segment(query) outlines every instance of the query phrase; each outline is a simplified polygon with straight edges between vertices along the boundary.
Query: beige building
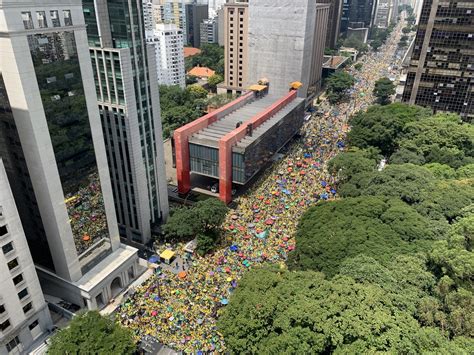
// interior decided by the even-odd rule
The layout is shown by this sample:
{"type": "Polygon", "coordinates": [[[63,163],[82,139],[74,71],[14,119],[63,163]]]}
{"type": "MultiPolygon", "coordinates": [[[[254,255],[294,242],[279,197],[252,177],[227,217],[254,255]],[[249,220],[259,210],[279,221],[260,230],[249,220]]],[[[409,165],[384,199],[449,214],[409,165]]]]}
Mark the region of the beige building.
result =
{"type": "Polygon", "coordinates": [[[225,58],[225,78],[223,84],[219,85],[218,92],[239,93],[243,91],[248,85],[248,37],[249,15],[249,9],[248,0],[230,0],[223,8],[224,22],[224,36],[225,58]]]}

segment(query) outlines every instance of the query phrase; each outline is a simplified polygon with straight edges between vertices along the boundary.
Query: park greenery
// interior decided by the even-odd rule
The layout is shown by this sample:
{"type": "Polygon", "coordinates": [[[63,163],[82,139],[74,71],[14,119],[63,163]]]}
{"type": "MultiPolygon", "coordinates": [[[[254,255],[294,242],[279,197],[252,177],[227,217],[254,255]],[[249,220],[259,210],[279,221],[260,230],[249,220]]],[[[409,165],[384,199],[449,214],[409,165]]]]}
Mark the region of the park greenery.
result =
{"type": "Polygon", "coordinates": [[[48,350],[48,354],[52,355],[75,354],[134,354],[136,351],[136,346],[133,339],[133,335],[131,331],[119,325],[111,319],[100,315],[98,311],[89,311],[89,312],[77,315],[70,323],[68,327],[58,331],[51,339],[51,344],[48,350]]]}
{"type": "Polygon", "coordinates": [[[349,148],[328,162],[328,171],[337,178],[337,200],[322,201],[309,208],[300,220],[296,237],[296,250],[290,253],[287,265],[260,267],[246,273],[218,321],[218,327],[225,337],[226,344],[232,353],[424,353],[469,354],[474,353],[474,250],[474,128],[454,115],[434,115],[424,108],[399,104],[384,106],[374,106],[355,115],[350,121],[349,148]],[[388,161],[384,167],[380,163],[383,157],[388,161]]]}
{"type": "Polygon", "coordinates": [[[224,75],[224,48],[216,44],[203,44],[200,49],[201,49],[201,53],[187,58],[185,60],[185,67],[187,72],[194,67],[198,66],[203,67],[207,67],[213,70],[218,74],[222,76],[224,75]]]}
{"type": "Polygon", "coordinates": [[[395,94],[395,86],[392,81],[388,78],[387,77],[383,77],[376,81],[374,87],[373,93],[376,98],[377,98],[377,102],[381,105],[386,105],[388,104],[392,101],[390,100],[391,96],[395,94]]]}
{"type": "Polygon", "coordinates": [[[160,95],[160,102],[163,131],[163,135],[165,139],[171,137],[175,129],[180,127],[204,115],[209,105],[215,108],[221,107],[235,98],[235,96],[229,96],[225,94],[208,97],[208,92],[196,83],[183,89],[178,86],[165,86],[163,85],[159,87],[160,95]]]}
{"type": "Polygon", "coordinates": [[[330,103],[333,104],[340,102],[347,98],[349,89],[351,89],[355,83],[354,77],[348,73],[344,71],[338,71],[329,76],[326,82],[327,97],[330,103]]]}
{"type": "Polygon", "coordinates": [[[204,255],[213,250],[217,247],[220,241],[221,233],[221,226],[228,211],[227,206],[218,199],[210,198],[205,200],[197,202],[193,207],[184,207],[174,210],[168,219],[167,223],[163,226],[163,232],[167,238],[174,241],[185,242],[195,239],[197,240],[196,252],[200,255],[204,255]]]}

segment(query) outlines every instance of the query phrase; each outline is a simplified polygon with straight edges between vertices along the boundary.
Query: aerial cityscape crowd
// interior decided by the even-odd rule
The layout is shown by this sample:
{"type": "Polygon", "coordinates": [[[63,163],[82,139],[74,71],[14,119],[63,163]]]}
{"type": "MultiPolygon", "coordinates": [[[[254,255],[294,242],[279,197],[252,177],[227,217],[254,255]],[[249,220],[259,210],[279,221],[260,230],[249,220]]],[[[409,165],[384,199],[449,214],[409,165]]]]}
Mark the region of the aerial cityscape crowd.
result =
{"type": "Polygon", "coordinates": [[[295,248],[295,236],[297,221],[308,207],[321,199],[331,199],[338,195],[334,187],[335,178],[326,172],[326,163],[343,149],[348,120],[352,114],[371,105],[374,99],[372,95],[373,84],[382,74],[386,74],[389,66],[393,63],[402,23],[399,23],[393,35],[379,52],[367,54],[361,61],[363,65],[360,72],[352,67],[347,69],[357,79],[349,101],[329,108],[322,117],[314,117],[302,128],[302,137],[292,145],[285,158],[276,164],[258,180],[255,188],[237,199],[238,208],[230,213],[225,223],[226,236],[229,246],[205,258],[195,256],[191,267],[183,279],[166,270],[155,275],[142,286],[121,306],[117,313],[122,325],[132,328],[137,336],[151,335],[170,347],[190,353],[218,351],[225,351],[224,340],[217,330],[216,321],[220,308],[224,307],[242,275],[248,268],[265,262],[284,263],[288,252],[295,248]]]}
{"type": "MultiPolygon", "coordinates": [[[[437,230],[419,242],[425,253],[414,262],[429,281],[429,292],[417,290],[420,300],[409,310],[398,308],[406,321],[426,336],[407,342],[392,339],[380,346],[355,336],[344,345],[379,351],[400,349],[409,354],[434,345],[472,349],[472,261],[470,189],[473,169],[473,47],[474,5],[472,0],[435,2],[426,0],[143,0],[98,1],[86,0],[0,0],[0,309],[0,354],[23,353],[151,353],[238,353],[253,341],[245,332],[233,334],[242,322],[228,321],[248,314],[235,308],[235,299],[245,300],[249,283],[260,299],[254,275],[285,274],[286,282],[318,274],[329,288],[351,283],[366,289],[395,296],[392,307],[398,307],[398,288],[385,289],[372,279],[369,285],[341,271],[346,258],[346,226],[349,230],[354,219],[340,225],[339,244],[321,233],[326,226],[312,225],[307,229],[317,230],[319,249],[302,239],[304,222],[341,203],[352,209],[370,198],[390,210],[386,230],[408,224],[418,233],[424,223],[435,223],[437,230]],[[391,193],[379,194],[377,178],[387,172],[386,191],[397,176],[410,180],[407,170],[432,180],[421,201],[399,201],[391,193]],[[328,270],[316,262],[324,251],[336,259],[328,270]],[[368,180],[376,195],[358,193],[368,180]],[[447,185],[455,195],[449,207],[444,192],[447,185]],[[351,181],[344,173],[357,165],[351,181]],[[445,132],[444,137],[435,137],[430,129],[445,132]],[[427,132],[428,145],[422,142],[420,131],[427,132]]],[[[313,320],[306,345],[275,341],[275,348],[295,353],[320,341],[319,353],[342,350],[318,328],[325,320],[313,320]]],[[[416,237],[390,229],[403,246],[419,243],[416,237]]],[[[372,266],[381,261],[363,252],[356,261],[372,266]]],[[[292,324],[275,337],[299,339],[292,324]]],[[[268,343],[256,341],[254,349],[266,349],[268,343]]],[[[306,231],[304,238],[313,241],[316,234],[306,231]]],[[[371,248],[382,239],[367,240],[371,248]]],[[[332,209],[323,221],[337,214],[332,209]]],[[[262,337],[273,343],[270,332],[262,337]]]]}

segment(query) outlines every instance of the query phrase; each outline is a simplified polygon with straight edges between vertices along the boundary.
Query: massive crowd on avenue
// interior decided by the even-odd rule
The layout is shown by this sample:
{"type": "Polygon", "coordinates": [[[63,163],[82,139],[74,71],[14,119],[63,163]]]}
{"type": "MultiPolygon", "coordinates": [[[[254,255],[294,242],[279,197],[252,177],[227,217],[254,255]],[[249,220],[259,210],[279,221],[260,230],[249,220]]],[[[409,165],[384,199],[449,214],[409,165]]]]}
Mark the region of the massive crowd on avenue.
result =
{"type": "Polygon", "coordinates": [[[138,339],[145,335],[151,335],[169,347],[189,353],[225,352],[225,343],[216,326],[219,310],[227,304],[242,275],[252,266],[266,262],[284,265],[288,253],[295,248],[295,234],[298,220],[309,206],[320,200],[332,199],[337,196],[334,177],[328,175],[325,164],[344,148],[349,116],[360,110],[364,110],[373,103],[372,93],[374,82],[387,72],[389,66],[393,63],[400,31],[399,27],[380,51],[368,53],[361,61],[363,67],[359,71],[351,67],[346,69],[356,78],[356,84],[350,94],[350,99],[345,102],[328,108],[322,117],[315,116],[303,126],[301,139],[293,143],[286,156],[263,175],[252,190],[237,199],[237,209],[230,212],[224,225],[226,238],[229,246],[203,258],[194,255],[190,268],[184,278],[165,270],[152,277],[121,305],[117,312],[120,323],[134,331],[138,339]]]}

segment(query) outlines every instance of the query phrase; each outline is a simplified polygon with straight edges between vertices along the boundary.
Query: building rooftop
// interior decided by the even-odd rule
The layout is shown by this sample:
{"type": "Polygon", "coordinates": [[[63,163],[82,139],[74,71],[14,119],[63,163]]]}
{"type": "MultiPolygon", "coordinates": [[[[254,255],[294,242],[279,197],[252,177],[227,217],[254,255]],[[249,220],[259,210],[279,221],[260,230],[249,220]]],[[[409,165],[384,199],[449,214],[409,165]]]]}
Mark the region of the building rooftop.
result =
{"type": "Polygon", "coordinates": [[[212,69],[205,67],[194,67],[187,73],[190,75],[192,75],[198,77],[205,77],[207,78],[215,74],[215,70],[214,72],[212,69]]]}
{"type": "MultiPolygon", "coordinates": [[[[220,139],[237,128],[239,122],[242,124],[264,111],[277,101],[281,97],[277,96],[268,95],[261,98],[257,98],[220,119],[203,129],[192,135],[189,139],[189,143],[197,144],[215,148],[218,148],[220,139]]],[[[242,151],[277,123],[304,100],[297,98],[285,106],[272,117],[253,130],[252,136],[246,136],[238,142],[233,148],[234,151],[242,151]]]]}
{"type": "Polygon", "coordinates": [[[191,47],[184,47],[184,56],[185,58],[200,54],[201,52],[201,50],[197,48],[191,47]]]}
{"type": "Polygon", "coordinates": [[[337,69],[344,63],[349,59],[349,57],[343,56],[324,56],[323,68],[331,69],[335,70],[337,69]]]}

